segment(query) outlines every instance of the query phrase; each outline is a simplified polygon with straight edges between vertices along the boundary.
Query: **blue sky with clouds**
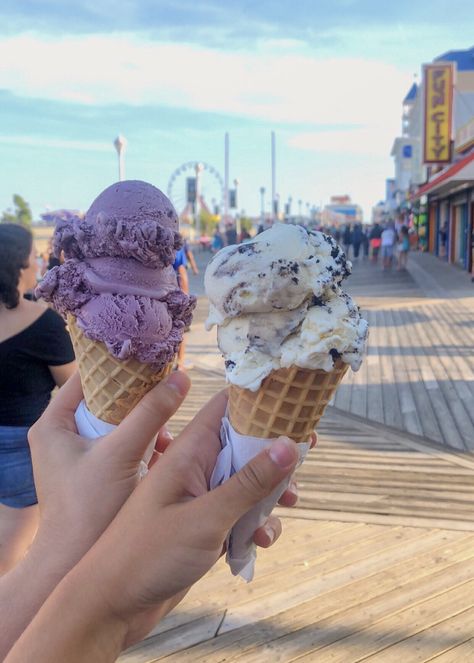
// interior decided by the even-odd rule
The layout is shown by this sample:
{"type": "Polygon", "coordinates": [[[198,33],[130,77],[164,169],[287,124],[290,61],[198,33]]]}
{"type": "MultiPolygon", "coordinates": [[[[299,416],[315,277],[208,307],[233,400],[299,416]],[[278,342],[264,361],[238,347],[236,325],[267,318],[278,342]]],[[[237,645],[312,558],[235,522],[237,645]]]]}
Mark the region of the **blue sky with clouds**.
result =
{"type": "MultiPolygon", "coordinates": [[[[1,0],[0,11],[0,210],[10,206],[12,193],[21,193],[31,204],[36,215],[48,207],[87,208],[94,196],[117,178],[117,161],[112,141],[119,132],[127,137],[126,177],[148,180],[165,190],[171,173],[182,163],[200,159],[223,171],[223,132],[230,131],[230,176],[240,178],[240,206],[252,214],[259,211],[259,186],[270,188],[270,130],[277,131],[277,189],[283,201],[289,196],[318,205],[332,194],[349,193],[366,211],[383,196],[385,178],[392,174],[390,146],[400,127],[401,102],[421,64],[448,50],[472,47],[472,3],[466,0],[382,3],[371,0],[274,0],[221,2],[192,0],[76,0],[73,4],[57,0],[1,0]]],[[[213,181],[203,182],[207,197],[217,195],[213,181]]],[[[178,201],[184,190],[184,180],[178,178],[175,187],[178,201]]]]}

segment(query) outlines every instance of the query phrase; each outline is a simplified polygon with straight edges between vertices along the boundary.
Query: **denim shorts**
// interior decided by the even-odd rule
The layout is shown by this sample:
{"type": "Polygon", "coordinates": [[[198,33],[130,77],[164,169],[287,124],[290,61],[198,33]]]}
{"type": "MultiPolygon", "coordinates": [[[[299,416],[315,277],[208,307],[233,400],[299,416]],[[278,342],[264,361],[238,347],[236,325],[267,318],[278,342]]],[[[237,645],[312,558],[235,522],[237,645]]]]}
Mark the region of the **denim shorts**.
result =
{"type": "Polygon", "coordinates": [[[28,427],[0,426],[0,503],[10,507],[23,508],[37,503],[37,498],[34,483],[31,456],[27,437],[28,427]]]}

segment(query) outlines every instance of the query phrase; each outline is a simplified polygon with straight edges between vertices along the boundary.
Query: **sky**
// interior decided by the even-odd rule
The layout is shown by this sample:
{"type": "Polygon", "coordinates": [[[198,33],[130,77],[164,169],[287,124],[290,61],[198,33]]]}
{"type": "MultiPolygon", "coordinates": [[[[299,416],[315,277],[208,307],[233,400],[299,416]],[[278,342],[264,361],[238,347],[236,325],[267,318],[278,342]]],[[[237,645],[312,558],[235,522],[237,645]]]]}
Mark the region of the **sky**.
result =
{"type": "MultiPolygon", "coordinates": [[[[328,202],[331,195],[347,194],[362,206],[367,221],[371,207],[385,196],[385,178],[393,176],[392,144],[401,127],[402,100],[424,64],[448,50],[470,48],[472,39],[472,0],[400,0],[394,4],[373,0],[219,0],[74,0],[1,0],[0,7],[0,211],[11,206],[13,194],[18,193],[30,203],[35,217],[49,209],[66,208],[86,210],[99,191],[118,179],[117,155],[113,143],[118,133],[126,136],[125,169],[127,178],[147,180],[167,192],[171,176],[185,163],[201,161],[224,175],[224,132],[230,133],[230,180],[239,179],[239,209],[254,215],[260,211],[260,187],[266,187],[265,206],[270,210],[270,134],[276,132],[276,190],[283,204],[291,196],[295,214],[298,200],[316,207],[328,202]]],[[[193,174],[190,169],[177,173],[170,192],[177,207],[184,205],[185,178],[193,174]]],[[[209,170],[205,170],[202,183],[205,199],[219,198],[219,183],[209,170]]]]}

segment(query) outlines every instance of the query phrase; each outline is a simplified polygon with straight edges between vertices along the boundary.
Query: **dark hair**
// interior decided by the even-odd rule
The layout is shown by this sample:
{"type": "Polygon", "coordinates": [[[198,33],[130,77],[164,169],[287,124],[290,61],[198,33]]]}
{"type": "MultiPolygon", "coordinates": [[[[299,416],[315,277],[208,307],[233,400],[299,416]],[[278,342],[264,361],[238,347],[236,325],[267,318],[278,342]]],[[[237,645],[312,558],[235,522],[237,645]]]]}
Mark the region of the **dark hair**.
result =
{"type": "Polygon", "coordinates": [[[31,232],[21,226],[13,224],[0,224],[0,303],[2,303],[9,309],[16,308],[19,302],[18,284],[19,284],[21,270],[28,267],[29,263],[29,256],[31,252],[33,239],[31,232]]]}

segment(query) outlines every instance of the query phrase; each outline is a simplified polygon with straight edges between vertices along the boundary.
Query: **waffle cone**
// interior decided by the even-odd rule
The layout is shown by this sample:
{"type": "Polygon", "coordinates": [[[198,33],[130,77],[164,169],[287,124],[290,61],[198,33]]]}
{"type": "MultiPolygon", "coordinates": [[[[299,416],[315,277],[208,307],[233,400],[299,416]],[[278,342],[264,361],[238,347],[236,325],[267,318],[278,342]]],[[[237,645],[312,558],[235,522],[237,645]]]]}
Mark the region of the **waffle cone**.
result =
{"type": "Polygon", "coordinates": [[[149,390],[172,371],[173,362],[169,363],[160,372],[153,371],[149,365],[131,358],[123,361],[113,357],[102,342],[92,341],[86,337],[76,323],[74,316],[68,314],[68,326],[78,364],[85,401],[90,412],[100,419],[112,424],[119,424],[149,390]]]}
{"type": "Polygon", "coordinates": [[[302,369],[296,366],[275,370],[263,381],[259,390],[255,392],[232,385],[229,390],[228,414],[231,424],[238,433],[249,436],[269,439],[284,435],[299,443],[308,441],[347,370],[348,365],[337,359],[332,371],[302,369]]]}

